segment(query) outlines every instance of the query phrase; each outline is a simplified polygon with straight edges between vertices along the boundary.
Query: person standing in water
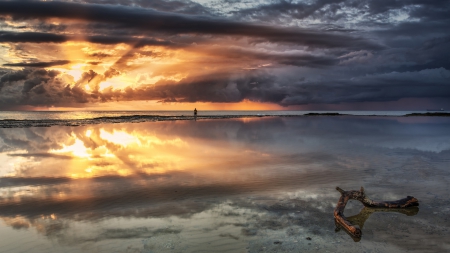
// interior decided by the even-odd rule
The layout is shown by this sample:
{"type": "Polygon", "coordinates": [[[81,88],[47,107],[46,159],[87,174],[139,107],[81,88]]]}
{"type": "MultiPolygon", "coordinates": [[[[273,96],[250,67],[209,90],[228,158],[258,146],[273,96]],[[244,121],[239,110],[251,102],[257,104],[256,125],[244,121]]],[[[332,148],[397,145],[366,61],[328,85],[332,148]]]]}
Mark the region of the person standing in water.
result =
{"type": "Polygon", "coordinates": [[[194,112],[194,116],[197,116],[197,109],[195,107],[194,112]]]}

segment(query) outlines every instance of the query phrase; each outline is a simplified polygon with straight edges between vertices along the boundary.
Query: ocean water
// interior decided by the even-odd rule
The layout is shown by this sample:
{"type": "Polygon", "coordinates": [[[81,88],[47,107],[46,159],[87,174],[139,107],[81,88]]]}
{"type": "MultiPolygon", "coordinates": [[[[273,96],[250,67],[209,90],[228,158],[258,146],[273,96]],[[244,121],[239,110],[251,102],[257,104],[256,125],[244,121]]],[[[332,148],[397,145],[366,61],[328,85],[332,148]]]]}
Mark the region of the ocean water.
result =
{"type": "MultiPolygon", "coordinates": [[[[4,111],[0,113],[0,120],[6,120],[10,119],[17,120],[70,120],[91,119],[103,117],[117,117],[138,115],[145,116],[192,116],[194,111],[4,111]]],[[[333,111],[206,111],[198,110],[198,116],[213,116],[236,115],[278,115],[303,115],[309,113],[318,113],[335,112],[333,111]]],[[[337,113],[356,115],[401,116],[410,113],[424,113],[427,111],[340,111],[337,113]]]]}
{"type": "Polygon", "coordinates": [[[0,113],[0,128],[42,127],[59,126],[74,126],[98,124],[119,123],[138,123],[154,121],[190,120],[221,119],[263,117],[293,117],[306,115],[310,113],[320,114],[329,113],[345,115],[362,116],[378,116],[383,117],[404,116],[411,113],[425,113],[427,112],[397,111],[341,111],[337,112],[329,111],[199,111],[197,116],[193,116],[193,111],[85,111],[71,112],[38,111],[6,111],[0,113]]]}
{"type": "MultiPolygon", "coordinates": [[[[448,195],[450,188],[450,117],[406,117],[322,116],[318,117],[255,117],[185,120],[149,121],[132,123],[122,120],[112,123],[85,124],[76,126],[54,125],[50,127],[13,127],[0,129],[0,247],[0,252],[446,252],[450,251],[450,199],[448,195]],[[335,186],[348,190],[357,190],[363,185],[368,197],[377,200],[397,200],[409,195],[418,198],[420,206],[405,212],[394,210],[366,210],[358,201],[350,201],[345,210],[345,216],[363,217],[362,238],[356,241],[342,230],[335,231],[333,212],[340,195],[335,186]]],[[[56,115],[46,117],[57,121],[56,115]]],[[[79,117],[66,115],[64,119],[79,117]]]]}

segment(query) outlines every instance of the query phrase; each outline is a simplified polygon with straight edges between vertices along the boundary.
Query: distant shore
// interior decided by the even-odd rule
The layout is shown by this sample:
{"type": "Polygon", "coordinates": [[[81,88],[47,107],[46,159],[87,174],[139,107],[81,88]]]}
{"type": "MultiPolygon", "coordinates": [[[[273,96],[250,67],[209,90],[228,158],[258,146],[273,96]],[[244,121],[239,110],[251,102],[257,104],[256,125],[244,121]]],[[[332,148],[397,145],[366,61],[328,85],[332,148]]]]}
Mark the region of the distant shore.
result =
{"type": "Polygon", "coordinates": [[[450,115],[450,113],[448,112],[429,112],[425,113],[414,113],[403,115],[407,117],[414,116],[430,116],[445,117],[449,117],[450,115]]]}
{"type": "Polygon", "coordinates": [[[267,115],[263,114],[251,115],[218,115],[196,116],[198,117],[184,115],[178,116],[141,115],[122,116],[110,117],[102,117],[86,119],[53,119],[31,120],[20,120],[8,119],[0,120],[0,128],[16,128],[39,127],[64,126],[78,126],[96,124],[121,123],[138,123],[143,122],[166,121],[189,120],[199,120],[222,119],[254,118],[271,117],[279,117],[283,118],[290,117],[305,117],[328,116],[338,116],[361,117],[450,117],[450,113],[444,112],[413,113],[402,115],[362,115],[344,114],[332,112],[327,112],[325,113],[307,113],[303,115],[267,115]]]}
{"type": "Polygon", "coordinates": [[[450,112],[428,112],[426,113],[413,113],[395,116],[391,115],[355,115],[351,114],[331,113],[309,113],[302,115],[305,116],[365,116],[384,117],[412,117],[423,116],[430,117],[428,116],[435,117],[450,117],[450,112]]]}

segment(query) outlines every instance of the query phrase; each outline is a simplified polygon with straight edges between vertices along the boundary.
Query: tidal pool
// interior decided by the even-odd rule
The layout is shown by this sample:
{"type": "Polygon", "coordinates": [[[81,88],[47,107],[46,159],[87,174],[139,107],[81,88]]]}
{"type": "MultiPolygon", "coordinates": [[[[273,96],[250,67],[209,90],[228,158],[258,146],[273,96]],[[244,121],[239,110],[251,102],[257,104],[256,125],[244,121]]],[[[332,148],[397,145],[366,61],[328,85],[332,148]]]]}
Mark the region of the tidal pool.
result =
{"type": "Polygon", "coordinates": [[[450,252],[450,200],[448,196],[450,180],[450,118],[329,116],[299,117],[277,117],[106,124],[66,127],[62,126],[0,129],[0,247],[0,252],[406,252],[450,252]],[[340,195],[335,186],[348,190],[358,190],[362,185],[373,200],[396,200],[412,195],[420,201],[419,209],[408,212],[367,211],[359,202],[353,201],[347,204],[345,216],[359,215],[364,218],[361,241],[356,242],[343,231],[335,231],[333,212],[340,195]]]}

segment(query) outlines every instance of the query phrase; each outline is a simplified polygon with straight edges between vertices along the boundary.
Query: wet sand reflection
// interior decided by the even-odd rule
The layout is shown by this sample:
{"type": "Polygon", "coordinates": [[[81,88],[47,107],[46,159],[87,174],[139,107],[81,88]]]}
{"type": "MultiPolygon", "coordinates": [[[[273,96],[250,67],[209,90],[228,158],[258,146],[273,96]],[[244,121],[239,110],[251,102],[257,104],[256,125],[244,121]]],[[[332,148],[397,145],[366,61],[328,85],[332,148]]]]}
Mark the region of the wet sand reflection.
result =
{"type": "MultiPolygon", "coordinates": [[[[363,230],[364,224],[369,217],[374,213],[379,212],[392,212],[404,214],[408,216],[412,216],[416,215],[419,211],[419,207],[397,208],[376,208],[364,207],[360,212],[359,214],[351,216],[352,217],[347,217],[347,220],[354,225],[359,227],[362,231],[363,230]]],[[[341,229],[347,233],[355,242],[359,242],[361,239],[361,237],[356,237],[341,226],[339,223],[335,222],[336,227],[335,231],[337,232],[341,231],[341,229]]]]}
{"type": "Polygon", "coordinates": [[[35,252],[61,251],[110,252],[114,249],[119,251],[196,252],[213,248],[220,252],[257,251],[335,251],[338,243],[342,246],[337,252],[359,252],[372,249],[402,252],[406,250],[420,252],[445,251],[449,245],[440,237],[433,235],[448,235],[450,202],[442,197],[449,189],[448,163],[450,159],[450,121],[400,122],[394,119],[373,118],[320,117],[316,118],[277,118],[209,120],[110,124],[67,127],[0,129],[0,220],[0,234],[4,239],[0,246],[10,252],[26,251],[25,245],[33,245],[35,252]],[[358,216],[350,219],[364,229],[364,238],[356,244],[343,233],[335,233],[332,216],[338,194],[334,189],[337,184],[349,189],[363,185],[381,194],[370,196],[376,199],[400,199],[406,192],[425,202],[420,212],[411,217],[395,216],[395,222],[389,216],[375,215],[368,219],[372,211],[364,209],[358,216]],[[428,202],[440,203],[437,209],[428,202]],[[394,225],[385,227],[385,220],[394,225]]]}

